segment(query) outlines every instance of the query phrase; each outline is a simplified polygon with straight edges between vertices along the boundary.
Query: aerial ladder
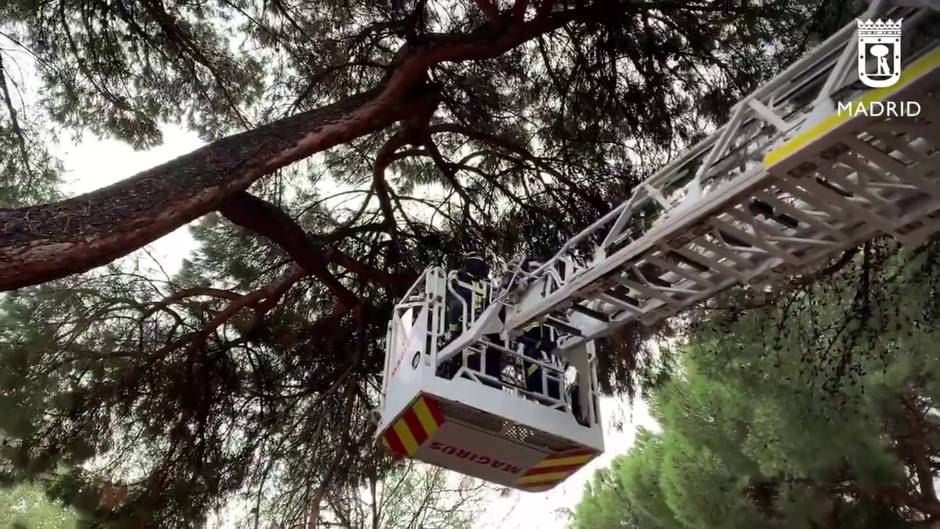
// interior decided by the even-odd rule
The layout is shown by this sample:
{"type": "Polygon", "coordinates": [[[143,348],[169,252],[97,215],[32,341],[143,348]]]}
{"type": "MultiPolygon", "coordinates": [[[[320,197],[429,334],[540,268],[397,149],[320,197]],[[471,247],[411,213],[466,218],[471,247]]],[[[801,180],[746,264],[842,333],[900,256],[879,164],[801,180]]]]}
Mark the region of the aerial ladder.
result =
{"type": "Polygon", "coordinates": [[[849,24],[736,105],[726,123],[637,186],[627,200],[571,239],[549,260],[534,264],[520,260],[501,280],[470,284],[456,272],[430,266],[396,306],[388,328],[378,436],[389,451],[520,490],[543,491],[559,484],[604,450],[594,342],[630,322],[652,325],[737,284],[759,288],[792,276],[808,273],[834,255],[883,234],[913,248],[927,242],[940,228],[940,4],[916,0],[889,3],[875,0],[859,21],[849,24]],[[534,356],[525,332],[535,327],[546,330],[555,348],[534,356]],[[460,324],[457,336],[447,331],[453,320],[460,324]],[[532,374],[541,381],[533,391],[532,374]]]}

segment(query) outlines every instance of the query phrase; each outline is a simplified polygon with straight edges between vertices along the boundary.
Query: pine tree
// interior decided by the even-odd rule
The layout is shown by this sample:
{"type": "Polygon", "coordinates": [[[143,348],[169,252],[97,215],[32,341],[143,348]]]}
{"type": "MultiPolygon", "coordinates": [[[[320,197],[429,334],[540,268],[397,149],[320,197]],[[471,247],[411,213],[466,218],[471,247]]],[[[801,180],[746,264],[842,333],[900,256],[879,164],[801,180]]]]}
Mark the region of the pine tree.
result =
{"type": "Polygon", "coordinates": [[[779,289],[767,304],[745,310],[710,311],[680,351],[681,368],[671,380],[651,393],[651,404],[663,433],[642,432],[636,447],[603,472],[616,475],[609,486],[587,491],[585,506],[620,499],[619,511],[636,512],[639,528],[762,528],[849,529],[925,526],[940,521],[940,503],[935,488],[940,450],[940,423],[936,415],[939,353],[937,244],[898,255],[892,243],[872,243],[842,264],[847,266],[824,282],[794,285],[779,289]]]}

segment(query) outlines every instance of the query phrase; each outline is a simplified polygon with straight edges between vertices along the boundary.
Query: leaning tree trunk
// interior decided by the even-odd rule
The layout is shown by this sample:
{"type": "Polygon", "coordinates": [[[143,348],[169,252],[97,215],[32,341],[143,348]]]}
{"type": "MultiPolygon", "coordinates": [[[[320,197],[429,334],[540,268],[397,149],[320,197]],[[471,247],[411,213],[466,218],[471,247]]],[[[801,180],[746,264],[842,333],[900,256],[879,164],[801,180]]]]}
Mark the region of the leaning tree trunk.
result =
{"type": "Polygon", "coordinates": [[[249,131],[230,136],[105,188],[54,204],[0,211],[0,289],[11,289],[57,278],[105,264],[132,251],[217,208],[225,199],[246,188],[257,179],[297,160],[382,128],[411,113],[415,105],[428,104],[426,92],[418,89],[394,99],[382,91],[357,95],[330,106],[298,114],[249,131]]]}
{"type": "MultiPolygon", "coordinates": [[[[552,12],[553,0],[541,0],[535,18],[523,20],[524,11],[497,13],[498,17],[469,34],[434,34],[422,36],[423,42],[403,46],[384,81],[376,88],[325,107],[288,117],[253,130],[223,138],[193,152],[102,189],[61,202],[18,209],[0,210],[0,290],[7,290],[51,280],[106,264],[218,208],[224,201],[262,177],[293,162],[355,138],[382,129],[403,118],[427,113],[437,102],[438,94],[427,81],[427,71],[437,63],[491,59],[537,36],[555,30],[572,21],[597,19],[613,8],[631,6],[608,0],[599,0],[588,5],[552,12]]],[[[522,0],[515,3],[524,7],[528,2],[522,0]]]]}

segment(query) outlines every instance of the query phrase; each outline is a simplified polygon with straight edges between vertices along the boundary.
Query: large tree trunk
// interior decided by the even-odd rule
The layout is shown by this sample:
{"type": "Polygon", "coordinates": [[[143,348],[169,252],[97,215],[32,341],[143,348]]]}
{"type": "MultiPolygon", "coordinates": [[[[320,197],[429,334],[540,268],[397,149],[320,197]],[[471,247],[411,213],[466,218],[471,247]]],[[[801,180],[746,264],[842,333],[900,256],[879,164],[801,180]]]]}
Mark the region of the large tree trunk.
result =
{"type": "Polygon", "coordinates": [[[246,188],[257,179],[297,160],[382,128],[414,112],[415,107],[429,104],[428,93],[420,88],[399,95],[380,91],[357,95],[330,106],[289,117],[250,131],[230,136],[108,187],[54,204],[0,211],[0,289],[11,289],[60,277],[107,263],[134,250],[215,209],[228,197],[246,188]]]}
{"type": "Polygon", "coordinates": [[[487,25],[464,35],[425,35],[421,44],[403,46],[388,76],[379,87],[328,106],[289,117],[252,130],[226,137],[193,152],[102,189],[61,202],[11,210],[0,210],[0,290],[14,289],[84,271],[110,262],[217,208],[229,197],[243,190],[259,178],[293,162],[368,133],[380,130],[403,118],[428,111],[428,106],[436,104],[437,94],[426,82],[428,69],[434,64],[493,58],[536,36],[555,30],[571,21],[595,18],[620,4],[608,0],[552,13],[553,0],[541,0],[535,19],[523,20],[518,13],[502,13],[503,23],[487,25]]]}

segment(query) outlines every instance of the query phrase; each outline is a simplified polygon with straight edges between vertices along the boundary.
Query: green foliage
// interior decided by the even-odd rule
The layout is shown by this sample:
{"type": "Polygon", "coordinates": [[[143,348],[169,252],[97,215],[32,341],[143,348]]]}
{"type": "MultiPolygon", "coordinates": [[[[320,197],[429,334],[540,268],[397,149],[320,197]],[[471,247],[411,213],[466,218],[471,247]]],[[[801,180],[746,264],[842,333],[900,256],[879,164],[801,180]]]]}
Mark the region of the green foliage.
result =
{"type": "Polygon", "coordinates": [[[0,488],[0,528],[5,529],[70,529],[78,527],[78,522],[74,512],[58,503],[50,501],[39,486],[23,484],[12,488],[0,488]]]}
{"type": "Polygon", "coordinates": [[[29,80],[23,78],[23,61],[28,59],[22,54],[9,54],[6,49],[0,48],[0,154],[0,198],[0,208],[36,203],[58,198],[56,187],[59,182],[61,167],[59,162],[50,152],[48,144],[53,138],[48,125],[34,116],[39,110],[31,99],[27,87],[29,80]],[[18,81],[13,71],[20,73],[18,81]]]}
{"type": "Polygon", "coordinates": [[[633,529],[639,527],[636,521],[636,515],[631,509],[631,504],[626,500],[622,486],[618,479],[621,468],[622,460],[616,460],[610,469],[604,469],[596,472],[591,482],[586,485],[583,499],[576,508],[573,518],[574,522],[572,528],[577,529],[607,528],[616,529],[633,529]]]}
{"type": "MultiPolygon", "coordinates": [[[[663,433],[641,432],[636,446],[599,475],[587,490],[573,527],[619,527],[617,519],[637,520],[638,529],[691,528],[845,528],[908,527],[934,520],[940,513],[940,502],[934,489],[940,448],[940,423],[934,413],[940,369],[940,315],[936,302],[940,290],[937,245],[895,255],[893,245],[871,244],[843,270],[824,281],[772,295],[771,302],[755,308],[710,314],[681,348],[681,371],[648,397],[663,433]],[[617,505],[610,513],[593,512],[590,506],[617,505]]],[[[732,292],[730,301],[741,303],[743,298],[732,292]]]]}

